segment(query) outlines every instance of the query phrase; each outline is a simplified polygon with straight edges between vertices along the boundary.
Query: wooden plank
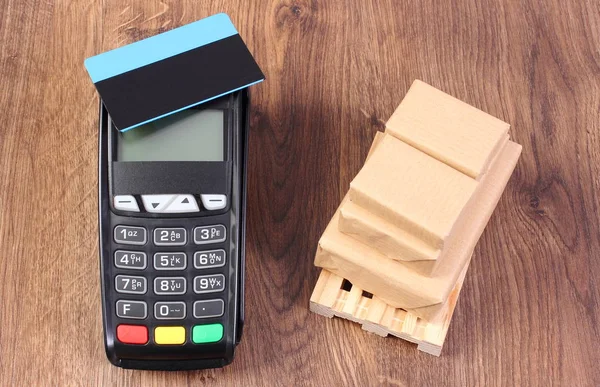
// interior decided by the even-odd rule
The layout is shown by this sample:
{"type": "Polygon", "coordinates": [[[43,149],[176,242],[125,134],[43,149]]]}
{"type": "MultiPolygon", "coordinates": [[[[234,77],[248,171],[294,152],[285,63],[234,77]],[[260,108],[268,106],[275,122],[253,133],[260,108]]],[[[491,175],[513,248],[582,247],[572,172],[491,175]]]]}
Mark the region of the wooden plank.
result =
{"type": "Polygon", "coordinates": [[[442,247],[444,242],[465,205],[471,197],[477,185],[475,180],[390,135],[385,135],[382,140],[350,185],[349,196],[354,203],[385,219],[430,245],[435,249],[442,247]]]}
{"type": "Polygon", "coordinates": [[[362,298],[362,291],[359,287],[353,286],[348,294],[348,298],[346,300],[345,304],[340,312],[344,314],[349,314],[347,315],[353,316],[358,310],[359,303],[362,298]]]}
{"type": "Polygon", "coordinates": [[[402,140],[475,179],[479,179],[500,147],[503,139],[509,128],[508,124],[425,83],[419,80],[415,80],[404,98],[386,124],[386,132],[402,140]]]}
{"type": "MultiPolygon", "coordinates": [[[[427,321],[408,311],[388,305],[374,296],[372,299],[362,296],[362,289],[355,285],[348,291],[341,288],[332,282],[326,290],[328,294],[338,294],[339,302],[333,303],[339,307],[331,307],[329,299],[321,301],[320,295],[322,291],[316,287],[310,302],[310,311],[329,317],[334,316],[346,319],[361,324],[364,330],[384,337],[390,335],[418,344],[416,349],[436,356],[440,356],[467,270],[468,264],[462,271],[452,291],[452,295],[439,312],[431,321],[427,321]],[[356,308],[345,306],[349,299],[352,299],[352,305],[366,305],[366,311],[356,308]],[[354,295],[360,295],[358,300],[354,295]]],[[[328,282],[324,278],[328,278],[331,274],[326,269],[322,269],[317,284],[328,282]]]]}

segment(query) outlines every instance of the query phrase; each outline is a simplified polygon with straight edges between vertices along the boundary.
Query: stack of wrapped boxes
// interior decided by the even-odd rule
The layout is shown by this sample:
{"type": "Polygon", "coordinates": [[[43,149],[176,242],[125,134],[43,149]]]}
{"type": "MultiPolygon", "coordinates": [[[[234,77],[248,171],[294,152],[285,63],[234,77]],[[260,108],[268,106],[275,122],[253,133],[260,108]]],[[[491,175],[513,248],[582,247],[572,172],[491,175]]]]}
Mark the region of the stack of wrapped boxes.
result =
{"type": "Polygon", "coordinates": [[[521,152],[521,146],[509,140],[508,124],[417,80],[386,124],[385,133],[377,133],[364,166],[352,181],[349,190],[320,239],[314,264],[322,269],[311,299],[311,311],[330,317],[337,316],[361,323],[364,329],[385,336],[389,334],[417,343],[420,350],[436,355],[440,354],[456,302],[474,249],[514,169],[521,152]]]}

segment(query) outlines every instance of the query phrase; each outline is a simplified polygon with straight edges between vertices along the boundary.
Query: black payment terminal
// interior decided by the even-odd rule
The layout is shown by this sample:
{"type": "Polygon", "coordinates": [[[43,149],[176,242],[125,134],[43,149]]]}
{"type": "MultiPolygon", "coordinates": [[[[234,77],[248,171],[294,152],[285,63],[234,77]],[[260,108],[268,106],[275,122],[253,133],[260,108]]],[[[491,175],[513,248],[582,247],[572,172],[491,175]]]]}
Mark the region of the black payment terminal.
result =
{"type": "Polygon", "coordinates": [[[126,368],[164,370],[196,369],[222,367],[232,361],[235,347],[240,341],[244,320],[244,260],[246,193],[246,168],[249,106],[248,87],[264,80],[263,74],[227,15],[221,13],[86,59],[85,66],[100,95],[99,162],[99,210],[100,260],[104,338],[107,356],[114,365],[126,368]]]}
{"type": "Polygon", "coordinates": [[[86,59],[85,66],[100,96],[99,139],[99,219],[101,284],[105,349],[109,360],[115,365],[126,368],[160,370],[199,369],[221,367],[230,363],[241,337],[244,320],[244,291],[246,167],[249,107],[248,87],[264,80],[263,74],[227,14],[218,14],[86,59]]]}
{"type": "Polygon", "coordinates": [[[192,369],[224,366],[232,361],[235,346],[240,340],[243,324],[245,182],[247,120],[247,92],[243,90],[168,116],[125,132],[116,130],[105,107],[101,106],[100,133],[99,216],[102,292],[106,351],[111,362],[124,368],[167,369],[192,369]]]}

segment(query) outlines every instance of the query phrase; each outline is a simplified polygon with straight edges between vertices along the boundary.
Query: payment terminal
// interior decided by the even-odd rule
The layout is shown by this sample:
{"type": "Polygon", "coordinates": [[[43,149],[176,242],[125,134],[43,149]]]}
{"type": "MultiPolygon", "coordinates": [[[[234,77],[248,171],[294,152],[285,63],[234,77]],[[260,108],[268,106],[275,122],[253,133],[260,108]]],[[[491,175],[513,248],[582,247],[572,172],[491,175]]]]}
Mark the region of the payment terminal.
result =
{"type": "Polygon", "coordinates": [[[99,210],[100,260],[104,334],[107,356],[112,363],[123,368],[169,370],[213,368],[230,364],[241,337],[244,319],[244,279],[246,171],[249,99],[246,87],[265,79],[226,15],[220,14],[86,60],[86,67],[101,96],[99,127],[99,210]]]}

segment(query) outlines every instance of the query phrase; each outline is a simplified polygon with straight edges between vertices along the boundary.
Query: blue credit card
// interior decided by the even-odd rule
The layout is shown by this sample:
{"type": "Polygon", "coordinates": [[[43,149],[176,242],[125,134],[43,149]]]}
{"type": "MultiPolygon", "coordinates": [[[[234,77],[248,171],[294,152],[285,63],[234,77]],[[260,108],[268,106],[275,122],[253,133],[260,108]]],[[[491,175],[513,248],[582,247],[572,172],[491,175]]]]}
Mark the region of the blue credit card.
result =
{"type": "Polygon", "coordinates": [[[86,59],[85,66],[101,97],[116,127],[122,131],[129,130],[146,123],[263,81],[265,77],[228,16],[221,13],[160,34],[86,59]]]}

